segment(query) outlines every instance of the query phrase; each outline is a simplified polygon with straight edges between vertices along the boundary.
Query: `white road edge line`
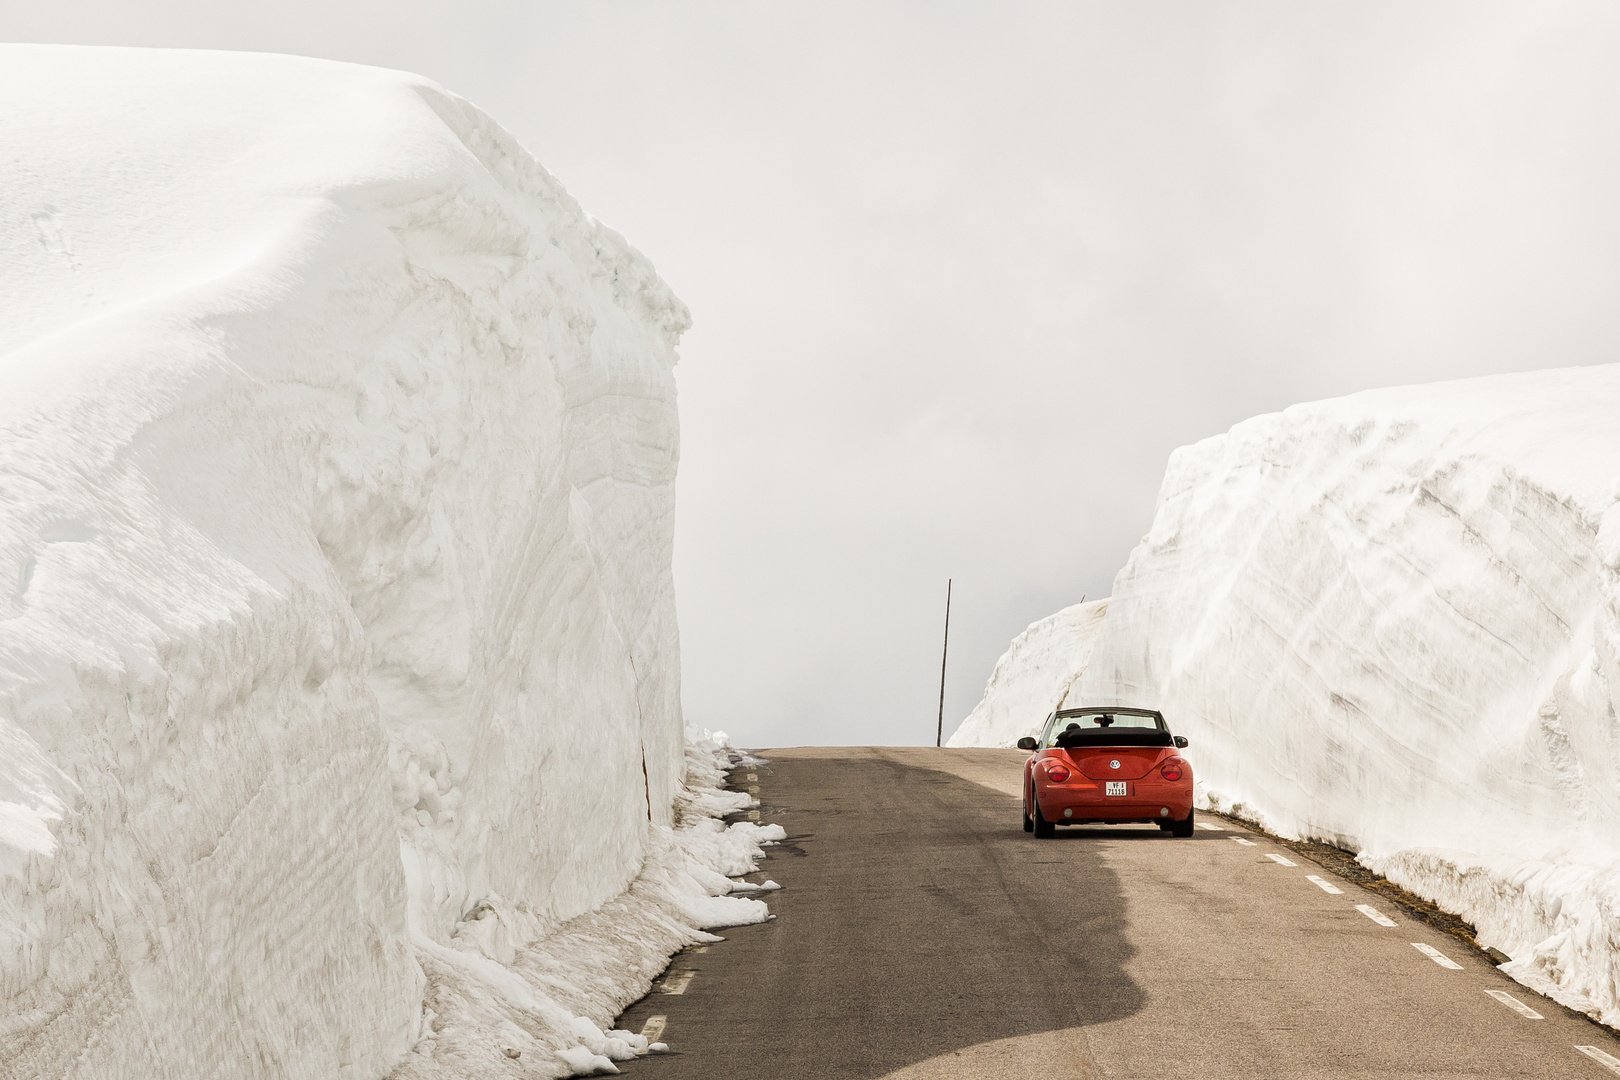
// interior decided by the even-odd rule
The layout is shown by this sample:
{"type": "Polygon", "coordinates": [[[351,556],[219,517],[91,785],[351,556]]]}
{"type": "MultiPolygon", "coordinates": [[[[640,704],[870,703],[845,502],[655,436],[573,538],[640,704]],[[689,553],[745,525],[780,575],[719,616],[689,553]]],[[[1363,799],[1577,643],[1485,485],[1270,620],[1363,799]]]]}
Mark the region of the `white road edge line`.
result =
{"type": "Polygon", "coordinates": [[[1620,1060],[1608,1054],[1595,1046],[1578,1045],[1573,1048],[1617,1074],[1620,1074],[1620,1060]]]}
{"type": "MultiPolygon", "coordinates": [[[[667,1019],[665,1015],[653,1015],[646,1020],[639,1034],[646,1039],[649,1045],[660,1041],[666,1027],[667,1019]]],[[[638,1053],[644,1054],[649,1051],[643,1050],[638,1053]]]]}
{"type": "Polygon", "coordinates": [[[1387,927],[1394,927],[1396,923],[1370,905],[1356,905],[1355,909],[1379,925],[1387,927]]]}
{"type": "Polygon", "coordinates": [[[1283,856],[1275,853],[1267,853],[1265,857],[1281,865],[1292,867],[1298,866],[1297,864],[1283,856]]]}
{"type": "Polygon", "coordinates": [[[1196,824],[1198,828],[1213,831],[1225,831],[1225,829],[1221,826],[1204,822],[1200,822],[1196,824]]]}
{"type": "Polygon", "coordinates": [[[1413,947],[1442,967],[1452,970],[1462,970],[1462,965],[1456,963],[1435,948],[1424,943],[1412,942],[1413,947]]]}
{"type": "Polygon", "coordinates": [[[662,992],[671,995],[680,995],[684,993],[695,975],[695,971],[686,970],[665,978],[662,987],[662,992]]]}
{"type": "Polygon", "coordinates": [[[1241,837],[1231,837],[1234,841],[1242,845],[1249,846],[1257,846],[1254,842],[1241,837]]]}
{"type": "Polygon", "coordinates": [[[1545,1019],[1542,1015],[1534,1010],[1505,991],[1495,990],[1485,990],[1488,995],[1528,1019],[1536,1020],[1545,1019]]]}
{"type": "Polygon", "coordinates": [[[1306,879],[1321,888],[1324,892],[1335,895],[1342,895],[1342,890],[1330,882],[1316,875],[1307,875],[1306,879]]]}

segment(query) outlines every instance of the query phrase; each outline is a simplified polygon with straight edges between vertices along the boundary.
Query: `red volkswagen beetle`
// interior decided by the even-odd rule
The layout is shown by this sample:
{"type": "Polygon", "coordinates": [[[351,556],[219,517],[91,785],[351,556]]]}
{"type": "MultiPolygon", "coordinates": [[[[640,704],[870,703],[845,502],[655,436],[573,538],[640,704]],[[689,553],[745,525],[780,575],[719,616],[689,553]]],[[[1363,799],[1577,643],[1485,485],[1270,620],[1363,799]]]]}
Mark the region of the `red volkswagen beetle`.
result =
{"type": "Polygon", "coordinates": [[[1178,752],[1189,744],[1185,738],[1172,736],[1160,712],[1128,708],[1094,707],[1059,710],[1049,718],[1040,738],[1021,738],[1017,747],[1034,752],[1026,764],[1024,776],[1024,829],[1041,838],[1053,837],[1057,825],[1089,823],[1154,823],[1178,838],[1194,834],[1193,777],[1190,763],[1178,752]]]}

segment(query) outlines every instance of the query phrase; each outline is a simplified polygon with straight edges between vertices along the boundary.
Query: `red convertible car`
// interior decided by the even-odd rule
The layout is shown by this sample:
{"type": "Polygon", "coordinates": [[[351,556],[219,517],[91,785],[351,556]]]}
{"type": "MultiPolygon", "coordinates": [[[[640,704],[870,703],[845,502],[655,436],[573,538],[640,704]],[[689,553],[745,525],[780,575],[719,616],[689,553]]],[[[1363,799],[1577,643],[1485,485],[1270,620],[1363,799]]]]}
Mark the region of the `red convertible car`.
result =
{"type": "Polygon", "coordinates": [[[1178,838],[1194,834],[1193,777],[1190,763],[1178,753],[1189,744],[1185,738],[1172,735],[1158,711],[1107,707],[1063,709],[1050,716],[1039,739],[1025,737],[1017,746],[1034,752],[1024,767],[1024,829],[1043,839],[1055,836],[1055,826],[1086,823],[1154,823],[1178,838]]]}

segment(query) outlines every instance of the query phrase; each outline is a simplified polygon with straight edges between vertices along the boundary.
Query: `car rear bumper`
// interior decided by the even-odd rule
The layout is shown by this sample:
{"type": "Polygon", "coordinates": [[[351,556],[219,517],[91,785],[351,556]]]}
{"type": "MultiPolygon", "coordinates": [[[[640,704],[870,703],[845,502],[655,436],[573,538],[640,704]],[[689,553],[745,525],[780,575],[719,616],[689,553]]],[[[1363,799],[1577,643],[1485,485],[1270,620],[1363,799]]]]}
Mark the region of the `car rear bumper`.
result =
{"type": "Polygon", "coordinates": [[[1191,783],[1132,781],[1126,796],[1106,796],[1102,784],[1055,784],[1037,785],[1036,796],[1043,818],[1055,824],[1068,824],[1084,822],[1158,821],[1184,820],[1192,810],[1193,796],[1191,783]]]}

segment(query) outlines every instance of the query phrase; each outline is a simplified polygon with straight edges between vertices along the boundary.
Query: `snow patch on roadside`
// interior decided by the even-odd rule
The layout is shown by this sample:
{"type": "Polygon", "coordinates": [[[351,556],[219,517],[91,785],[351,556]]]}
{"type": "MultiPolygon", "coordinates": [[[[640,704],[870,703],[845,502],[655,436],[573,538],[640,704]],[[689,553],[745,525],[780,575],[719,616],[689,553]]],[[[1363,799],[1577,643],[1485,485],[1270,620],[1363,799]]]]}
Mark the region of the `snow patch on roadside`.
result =
{"type": "Polygon", "coordinates": [[[597,909],[554,927],[523,904],[487,896],[459,922],[447,946],[414,936],[428,979],[422,1038],[392,1075],[400,1080],[458,1077],[479,1080],[516,1050],[534,1076],[566,1076],[619,1071],[613,1064],[650,1050],[642,1036],[607,1027],[624,1008],[646,994],[673,954],[691,944],[722,940],[705,931],[761,922],[770,917],[763,901],[734,896],[731,877],[753,872],[764,853],[761,842],[786,836],[780,826],[741,822],[725,825],[717,816],[748,808],[754,802],[745,794],[724,790],[725,774],[738,757],[722,734],[688,732],[685,777],[677,796],[675,824],[656,828],[652,853],[627,891],[597,909]]]}

